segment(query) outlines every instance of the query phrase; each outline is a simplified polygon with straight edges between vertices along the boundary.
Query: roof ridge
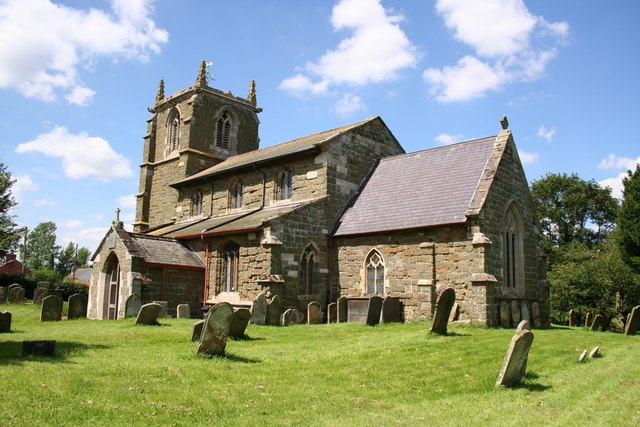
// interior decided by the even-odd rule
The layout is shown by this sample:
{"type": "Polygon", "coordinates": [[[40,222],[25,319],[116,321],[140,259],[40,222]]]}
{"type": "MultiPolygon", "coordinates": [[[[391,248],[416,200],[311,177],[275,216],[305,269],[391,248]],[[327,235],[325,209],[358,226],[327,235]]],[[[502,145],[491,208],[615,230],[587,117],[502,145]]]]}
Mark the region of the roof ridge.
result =
{"type": "Polygon", "coordinates": [[[467,144],[478,143],[482,141],[490,140],[494,140],[497,138],[497,134],[492,136],[490,136],[463,141],[458,142],[441,146],[433,147],[407,153],[400,154],[392,156],[385,157],[380,160],[382,161],[388,161],[396,159],[402,157],[408,157],[421,154],[427,152],[432,152],[441,150],[445,150],[455,146],[463,145],[467,144]]]}

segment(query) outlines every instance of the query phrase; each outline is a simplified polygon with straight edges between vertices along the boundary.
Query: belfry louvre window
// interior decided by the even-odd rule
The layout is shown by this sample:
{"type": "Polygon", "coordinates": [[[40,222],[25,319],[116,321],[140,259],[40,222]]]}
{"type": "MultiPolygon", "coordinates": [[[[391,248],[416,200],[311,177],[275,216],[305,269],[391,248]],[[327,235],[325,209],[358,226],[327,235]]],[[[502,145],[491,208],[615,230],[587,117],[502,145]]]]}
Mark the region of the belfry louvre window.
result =
{"type": "Polygon", "coordinates": [[[180,141],[180,116],[177,110],[174,110],[171,114],[168,122],[166,152],[167,155],[179,149],[180,141]]]}
{"type": "Polygon", "coordinates": [[[235,292],[237,288],[239,253],[239,246],[234,243],[229,243],[223,248],[222,257],[222,272],[221,276],[224,292],[235,292]]]}
{"type": "Polygon", "coordinates": [[[315,275],[316,253],[311,245],[305,249],[300,262],[300,294],[314,294],[314,282],[316,279],[315,275]]]}
{"type": "Polygon", "coordinates": [[[367,258],[366,265],[366,283],[367,295],[377,295],[375,294],[384,295],[384,265],[382,257],[376,250],[373,250],[367,258]]]}
{"type": "Polygon", "coordinates": [[[226,112],[224,112],[217,122],[216,133],[216,146],[223,149],[228,150],[230,145],[231,123],[231,119],[230,115],[226,112]]]}
{"type": "Polygon", "coordinates": [[[241,208],[243,204],[243,186],[242,181],[237,181],[233,183],[230,189],[229,200],[229,208],[234,209],[241,208]]]}
{"type": "Polygon", "coordinates": [[[286,169],[281,171],[278,175],[277,182],[277,191],[276,195],[278,200],[284,200],[291,199],[292,195],[292,173],[290,169],[286,169]]]}

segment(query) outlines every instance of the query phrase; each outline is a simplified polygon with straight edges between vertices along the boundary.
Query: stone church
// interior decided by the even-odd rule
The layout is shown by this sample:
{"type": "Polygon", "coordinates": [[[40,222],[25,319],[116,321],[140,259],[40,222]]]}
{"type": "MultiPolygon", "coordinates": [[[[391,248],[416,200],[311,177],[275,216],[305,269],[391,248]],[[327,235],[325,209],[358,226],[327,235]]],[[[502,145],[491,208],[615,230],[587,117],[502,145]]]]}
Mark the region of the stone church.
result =
{"type": "Polygon", "coordinates": [[[163,80],[160,84],[145,134],[135,221],[130,233],[117,218],[94,253],[88,318],[116,319],[125,317],[125,301],[134,293],[144,302],[167,301],[170,314],[174,314],[178,304],[189,303],[193,317],[200,317],[202,307],[222,301],[249,306],[258,294],[279,295],[284,306],[304,311],[308,302],[319,301],[325,309],[339,297],[390,296],[400,299],[404,321],[423,320],[433,315],[436,300],[442,289],[455,288],[457,306],[456,319],[492,327],[517,323],[521,315],[535,316],[541,327],[549,323],[549,296],[544,261],[537,243],[535,214],[528,186],[506,118],[498,135],[407,154],[380,116],[260,149],[255,85],[252,81],[246,99],[209,87],[203,61],[194,86],[166,97],[163,80]]]}

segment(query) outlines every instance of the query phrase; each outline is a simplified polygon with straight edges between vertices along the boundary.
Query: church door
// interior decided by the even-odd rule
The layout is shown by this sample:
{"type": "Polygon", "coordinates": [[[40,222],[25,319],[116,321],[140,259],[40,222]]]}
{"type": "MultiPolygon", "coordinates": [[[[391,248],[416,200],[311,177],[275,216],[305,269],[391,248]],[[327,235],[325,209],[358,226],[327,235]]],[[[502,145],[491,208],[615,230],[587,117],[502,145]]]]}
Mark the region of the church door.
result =
{"type": "Polygon", "coordinates": [[[108,319],[117,319],[117,318],[119,287],[120,271],[118,262],[116,262],[113,268],[109,277],[108,286],[108,319]]]}

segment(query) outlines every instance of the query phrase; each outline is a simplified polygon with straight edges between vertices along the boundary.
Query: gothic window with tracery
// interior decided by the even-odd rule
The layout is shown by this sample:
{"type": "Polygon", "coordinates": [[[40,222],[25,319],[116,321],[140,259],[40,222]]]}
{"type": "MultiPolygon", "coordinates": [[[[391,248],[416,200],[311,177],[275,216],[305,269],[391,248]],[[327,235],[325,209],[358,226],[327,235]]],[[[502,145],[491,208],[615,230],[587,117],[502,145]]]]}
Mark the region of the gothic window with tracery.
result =
{"type": "Polygon", "coordinates": [[[224,292],[236,292],[237,288],[238,276],[239,250],[239,246],[233,242],[226,245],[222,250],[222,263],[221,280],[224,292]]]}
{"type": "Polygon", "coordinates": [[[506,216],[505,227],[502,238],[503,242],[503,284],[508,288],[517,288],[523,279],[524,272],[523,263],[524,253],[523,255],[522,226],[520,220],[520,216],[516,206],[512,203],[507,211],[506,216]]]}
{"type": "Polygon", "coordinates": [[[366,260],[366,287],[367,295],[384,295],[384,278],[385,270],[383,258],[377,250],[372,250],[366,260]]]}
{"type": "Polygon", "coordinates": [[[231,117],[229,113],[225,111],[218,120],[216,126],[216,140],[215,145],[219,148],[226,150],[228,150],[230,146],[231,132],[231,117]]]}
{"type": "Polygon", "coordinates": [[[276,200],[284,200],[291,199],[292,195],[292,172],[288,169],[283,169],[278,175],[277,179],[276,200]]]}
{"type": "Polygon", "coordinates": [[[305,250],[302,256],[299,267],[300,275],[300,294],[313,294],[315,290],[314,288],[314,284],[316,277],[317,254],[312,245],[309,245],[305,250]]]}
{"type": "Polygon", "coordinates": [[[177,110],[174,110],[171,114],[168,122],[167,129],[168,133],[167,133],[166,156],[174,152],[179,149],[180,143],[180,116],[177,110]]]}

